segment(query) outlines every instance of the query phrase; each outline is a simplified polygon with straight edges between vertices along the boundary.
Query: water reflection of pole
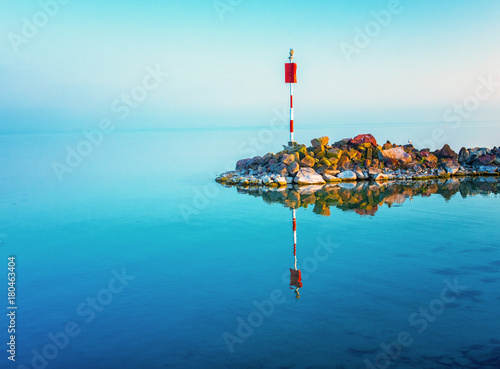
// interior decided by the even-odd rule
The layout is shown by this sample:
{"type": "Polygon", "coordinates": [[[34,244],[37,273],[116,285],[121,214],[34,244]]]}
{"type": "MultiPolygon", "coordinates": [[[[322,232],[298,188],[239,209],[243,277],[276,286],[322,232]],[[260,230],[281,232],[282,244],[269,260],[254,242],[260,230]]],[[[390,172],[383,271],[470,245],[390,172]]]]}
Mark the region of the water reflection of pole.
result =
{"type": "Polygon", "coordinates": [[[293,239],[294,245],[293,243],[294,265],[294,269],[290,268],[290,287],[292,290],[294,286],[295,288],[296,299],[300,298],[299,288],[302,287],[301,276],[301,271],[297,269],[297,263],[296,246],[297,242],[296,229],[296,210],[292,208],[292,219],[293,239]]]}
{"type": "Polygon", "coordinates": [[[292,209],[292,219],[293,239],[293,256],[295,260],[295,261],[293,266],[296,271],[297,269],[297,221],[295,217],[295,209],[292,209]]]}
{"type": "Polygon", "coordinates": [[[297,270],[297,265],[296,246],[297,241],[296,228],[296,210],[294,209],[292,209],[292,214],[293,232],[293,239],[294,245],[293,243],[294,262],[294,269],[297,270]]]}

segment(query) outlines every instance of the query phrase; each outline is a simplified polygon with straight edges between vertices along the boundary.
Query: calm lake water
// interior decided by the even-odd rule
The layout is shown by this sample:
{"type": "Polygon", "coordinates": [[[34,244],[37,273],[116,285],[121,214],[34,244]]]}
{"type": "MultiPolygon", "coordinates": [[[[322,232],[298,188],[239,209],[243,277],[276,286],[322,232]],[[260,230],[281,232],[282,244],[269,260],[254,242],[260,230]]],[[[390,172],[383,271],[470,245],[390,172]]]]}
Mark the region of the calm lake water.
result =
{"type": "MultiPolygon", "coordinates": [[[[368,189],[340,188],[331,199],[328,217],[315,210],[316,202],[296,209],[296,256],[302,279],[299,299],[290,283],[290,268],[295,269],[292,211],[278,195],[252,196],[214,183],[215,175],[233,167],[237,159],[280,149],[278,134],[263,140],[258,131],[234,131],[218,132],[110,132],[98,146],[84,147],[82,134],[0,135],[0,249],[6,274],[8,255],[16,255],[17,277],[16,363],[9,362],[4,347],[1,368],[313,368],[500,368],[500,240],[499,184],[477,181],[470,192],[448,191],[443,182],[437,191],[406,193],[403,186],[392,190],[375,212],[356,211],[349,199],[366,196],[368,189]],[[87,157],[66,161],[67,147],[87,151],[87,157]],[[55,160],[67,168],[57,176],[53,168],[55,160]]],[[[4,314],[0,336],[6,344],[8,322],[4,314]]],[[[304,141],[317,134],[304,132],[304,141]]]]}

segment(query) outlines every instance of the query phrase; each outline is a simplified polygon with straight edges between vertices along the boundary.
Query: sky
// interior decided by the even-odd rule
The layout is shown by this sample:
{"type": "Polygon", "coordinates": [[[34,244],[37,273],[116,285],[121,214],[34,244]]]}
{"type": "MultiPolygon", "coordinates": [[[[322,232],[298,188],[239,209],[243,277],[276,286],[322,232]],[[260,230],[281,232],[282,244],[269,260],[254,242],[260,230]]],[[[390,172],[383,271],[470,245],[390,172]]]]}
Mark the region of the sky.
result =
{"type": "MultiPolygon", "coordinates": [[[[294,48],[298,71],[298,82],[294,87],[295,121],[301,127],[336,124],[437,122],[451,124],[462,122],[500,122],[500,2],[493,0],[310,1],[259,0],[121,1],[71,0],[14,1],[0,0],[0,133],[71,131],[98,127],[102,118],[120,122],[120,129],[170,129],[265,126],[274,112],[288,107],[289,89],[284,80],[284,65],[290,48],[294,48]]],[[[500,123],[493,128],[494,135],[500,133],[500,123]]]]}

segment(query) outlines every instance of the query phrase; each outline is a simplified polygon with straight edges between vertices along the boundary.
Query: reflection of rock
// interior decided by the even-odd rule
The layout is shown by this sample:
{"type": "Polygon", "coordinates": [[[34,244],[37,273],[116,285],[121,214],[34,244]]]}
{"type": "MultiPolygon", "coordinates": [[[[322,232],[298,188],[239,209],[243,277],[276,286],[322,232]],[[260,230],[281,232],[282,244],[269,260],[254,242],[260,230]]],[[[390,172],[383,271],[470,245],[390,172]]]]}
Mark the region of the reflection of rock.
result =
{"type": "Polygon", "coordinates": [[[385,174],[381,173],[377,173],[373,175],[373,179],[378,182],[383,181],[388,181],[389,179],[389,177],[385,174]]]}
{"type": "MultiPolygon", "coordinates": [[[[374,215],[381,206],[386,205],[390,207],[396,204],[402,204],[408,199],[412,199],[416,197],[427,197],[438,194],[446,199],[450,199],[458,193],[463,197],[493,193],[496,194],[500,193],[500,180],[490,177],[481,177],[477,178],[464,178],[458,179],[454,178],[424,181],[394,181],[373,183],[365,182],[344,182],[335,184],[319,185],[291,186],[278,188],[258,187],[238,187],[238,192],[260,197],[267,203],[279,203],[289,208],[307,207],[314,204],[314,212],[326,216],[330,215],[330,207],[334,206],[344,211],[354,211],[361,215],[374,215]]],[[[312,168],[301,168],[301,170],[310,171],[312,168]]]]}

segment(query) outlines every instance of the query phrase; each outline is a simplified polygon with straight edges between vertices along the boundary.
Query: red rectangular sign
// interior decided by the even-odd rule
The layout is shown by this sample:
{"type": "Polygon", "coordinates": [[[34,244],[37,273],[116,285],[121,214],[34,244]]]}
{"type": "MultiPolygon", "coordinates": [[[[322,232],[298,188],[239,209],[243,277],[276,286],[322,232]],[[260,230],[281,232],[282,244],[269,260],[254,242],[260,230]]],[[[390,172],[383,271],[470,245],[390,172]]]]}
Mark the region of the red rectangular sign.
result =
{"type": "Polygon", "coordinates": [[[285,83],[297,83],[297,78],[296,74],[297,68],[297,64],[295,63],[285,63],[285,83]]]}

